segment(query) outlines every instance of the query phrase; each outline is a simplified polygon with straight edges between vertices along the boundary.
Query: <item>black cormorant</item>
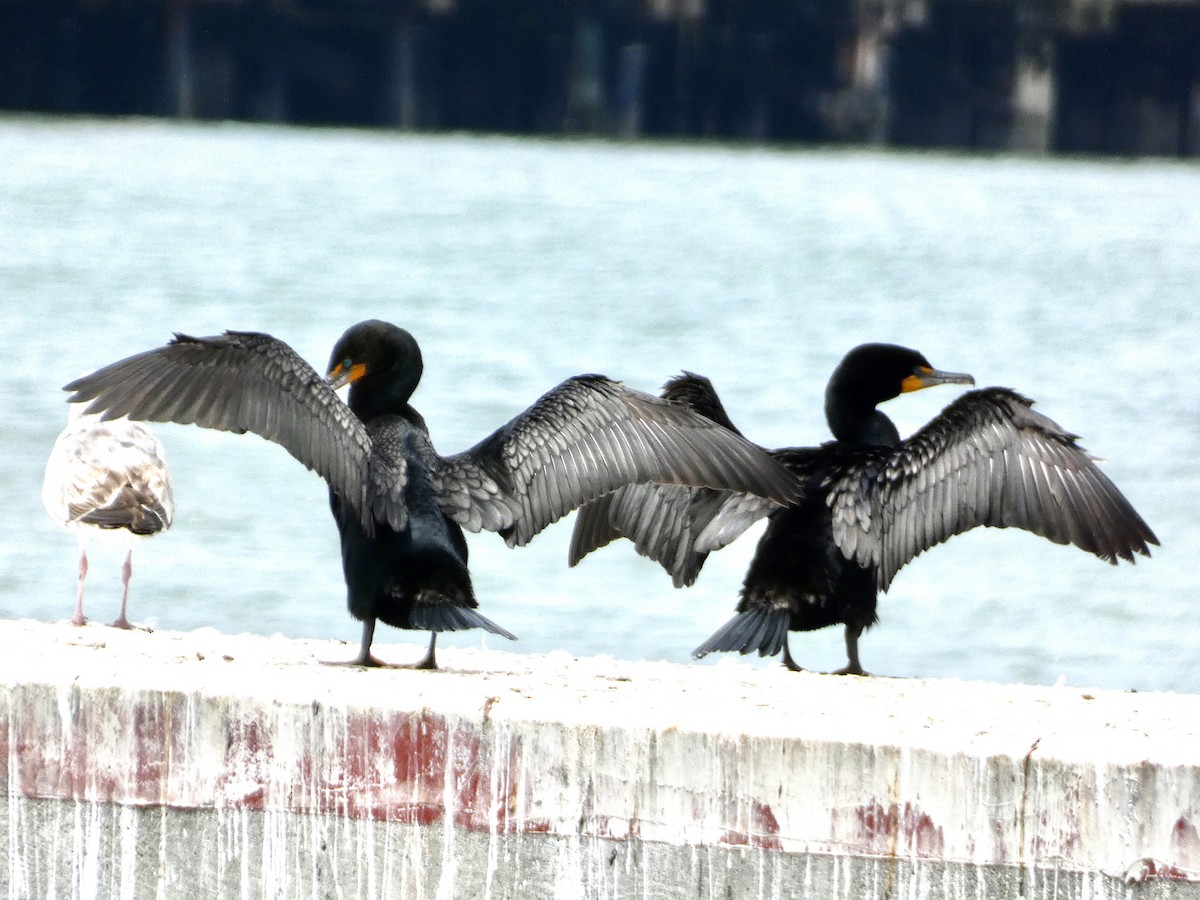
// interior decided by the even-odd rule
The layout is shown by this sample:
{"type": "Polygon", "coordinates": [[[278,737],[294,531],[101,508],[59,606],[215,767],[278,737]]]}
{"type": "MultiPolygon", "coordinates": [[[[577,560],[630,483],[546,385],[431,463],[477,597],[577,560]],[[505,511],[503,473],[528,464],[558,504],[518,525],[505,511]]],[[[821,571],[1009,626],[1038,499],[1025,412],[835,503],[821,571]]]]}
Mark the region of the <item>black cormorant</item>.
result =
{"type": "MultiPolygon", "coordinates": [[[[787,646],[787,633],[844,623],[848,665],[840,672],[864,675],[856,645],[863,630],[876,622],[877,592],[886,590],[899,569],[923,551],[978,525],[1022,528],[1058,543],[1071,543],[1110,562],[1147,554],[1158,539],[1073,435],[1033,409],[1031,401],[1008,389],[991,388],[966,392],[909,439],[902,441],[893,423],[875,406],[902,393],[944,383],[975,384],[971,376],[936,371],[919,352],[894,345],[866,344],[851,350],[836,369],[826,389],[825,414],[835,440],[813,448],[786,448],[772,453],[805,483],[802,500],[786,508],[759,498],[702,490],[645,485],[626,487],[579,510],[568,559],[572,566],[593,549],[623,535],[672,574],[676,587],[693,583],[708,552],[729,543],[764,514],[770,517],[744,580],[735,616],[692,653],[698,658],[714,650],[782,656],[786,666],[798,671],[787,646]]],[[[686,372],[668,383],[662,396],[734,429],[709,380],[686,372]]]]}
{"type": "Polygon", "coordinates": [[[126,550],[122,571],[122,596],[120,614],[112,624],[119,628],[132,628],[126,616],[133,545],[137,539],[158,534],[170,528],[174,513],[173,489],[163,447],[153,431],[144,425],[124,419],[101,421],[98,416],[84,414],[81,406],[72,405],[68,424],[55,441],[46,465],[42,495],[43,503],[51,518],[74,533],[80,550],[74,625],[84,626],[83,598],[88,567],[87,547],[91,537],[118,541],[126,550]]]}
{"type": "Polygon", "coordinates": [[[428,654],[418,666],[434,668],[436,633],[480,627],[512,639],[510,633],[479,614],[467,566],[467,548],[462,529],[498,531],[510,546],[520,546],[575,507],[623,485],[652,481],[747,491],[787,503],[797,497],[798,481],[763,451],[698,414],[593,374],[568,379],[469,451],[445,458],[435,452],[423,419],[409,402],[424,370],[418,344],[406,330],[373,319],[347,329],[332,351],[327,381],[282,341],[262,333],[232,332],[202,339],[179,335],[165,346],[124,359],[67,385],[74,401],[91,401],[89,411],[153,421],[170,421],[241,433],[250,431],[281,445],[329,483],[332,510],[339,529],[350,613],[363,622],[361,648],[353,664],[380,665],[370,653],[376,619],[395,627],[432,631],[428,654]],[[349,383],[348,406],[334,391],[349,383]]]}

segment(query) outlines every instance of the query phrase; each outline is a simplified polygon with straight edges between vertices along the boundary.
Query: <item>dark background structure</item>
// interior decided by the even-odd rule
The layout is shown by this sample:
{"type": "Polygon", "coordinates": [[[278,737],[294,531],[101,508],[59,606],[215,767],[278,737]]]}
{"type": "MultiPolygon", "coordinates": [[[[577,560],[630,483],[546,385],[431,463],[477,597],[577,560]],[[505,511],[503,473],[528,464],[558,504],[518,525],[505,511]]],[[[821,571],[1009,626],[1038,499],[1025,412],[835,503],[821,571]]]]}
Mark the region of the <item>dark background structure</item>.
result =
{"type": "Polygon", "coordinates": [[[439,130],[452,129],[534,134],[592,133],[631,138],[645,136],[1127,154],[1200,156],[1200,0],[0,0],[0,109],[108,115],[142,115],[439,130]]]}

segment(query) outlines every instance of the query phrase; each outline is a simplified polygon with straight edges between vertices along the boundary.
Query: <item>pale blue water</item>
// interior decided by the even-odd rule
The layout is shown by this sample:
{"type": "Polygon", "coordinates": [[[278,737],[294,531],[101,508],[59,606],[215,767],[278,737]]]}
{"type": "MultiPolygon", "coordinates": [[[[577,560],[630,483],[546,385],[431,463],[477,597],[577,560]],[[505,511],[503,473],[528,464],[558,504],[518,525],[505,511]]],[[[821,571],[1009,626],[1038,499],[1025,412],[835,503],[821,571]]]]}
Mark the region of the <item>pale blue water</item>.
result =
{"type": "MultiPolygon", "coordinates": [[[[569,374],[598,370],[650,391],[683,367],[710,375],[742,430],[767,447],[823,441],[821,399],[825,380],[845,350],[867,339],[916,345],[937,365],[1023,391],[1107,461],[1106,468],[1164,541],[1152,560],[1118,568],[1025,534],[980,529],[933,550],[901,571],[862,647],[864,664],[875,673],[1200,692],[1198,601],[1200,407],[1195,382],[1200,324],[1200,170],[1195,164],[544,141],[171,123],[0,118],[0,298],[7,363],[0,378],[0,483],[8,515],[0,549],[0,616],[65,619],[73,609],[75,541],[48,521],[38,499],[44,459],[66,416],[58,386],[83,371],[164,342],[175,331],[265,330],[280,336],[320,367],[343,328],[365,317],[389,318],[423,342],[427,376],[415,399],[443,453],[466,449],[569,374]]],[[[130,616],[163,629],[199,628],[357,640],[360,627],[346,614],[336,539],[322,481],[264,440],[162,425],[175,476],[179,512],[172,532],[137,550],[130,616]]],[[[711,558],[696,587],[678,592],[662,572],[619,543],[567,569],[568,519],[516,551],[491,534],[470,536],[472,567],[484,612],[522,637],[510,650],[680,661],[730,615],[757,532],[711,558]]],[[[119,558],[95,552],[86,608],[100,622],[116,616],[119,558]]],[[[887,411],[907,433],[954,398],[953,387],[893,400],[887,411]]],[[[844,662],[840,629],[792,638],[798,661],[827,669],[844,662]]],[[[420,652],[424,637],[382,627],[378,639],[420,652]]],[[[476,633],[443,642],[478,645],[476,633]]],[[[410,650],[384,648],[398,662],[410,650]]]]}

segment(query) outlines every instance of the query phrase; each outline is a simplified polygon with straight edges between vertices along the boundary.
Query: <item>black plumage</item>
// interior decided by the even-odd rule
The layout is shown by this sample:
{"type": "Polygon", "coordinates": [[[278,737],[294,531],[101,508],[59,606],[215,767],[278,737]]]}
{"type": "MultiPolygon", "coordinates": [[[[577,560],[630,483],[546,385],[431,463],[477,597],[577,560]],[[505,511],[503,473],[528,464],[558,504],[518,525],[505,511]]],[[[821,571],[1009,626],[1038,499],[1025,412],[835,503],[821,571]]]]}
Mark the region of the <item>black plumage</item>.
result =
{"type": "Polygon", "coordinates": [[[478,627],[511,638],[510,633],[478,613],[469,573],[464,529],[498,531],[510,546],[520,545],[577,506],[622,486],[651,480],[751,492],[787,503],[798,494],[796,478],[761,450],[700,415],[594,374],[569,378],[471,450],[445,458],[435,452],[423,419],[409,402],[424,369],[420,349],[410,333],[393,325],[373,320],[350,327],[333,348],[326,381],[285,343],[266,334],[239,331],[202,339],[179,335],[166,346],[127,358],[67,385],[74,401],[90,402],[89,411],[152,421],[170,421],[241,433],[250,431],[279,444],[329,483],[332,512],[339,529],[350,613],[364,624],[357,664],[379,664],[370,653],[376,619],[400,628],[432,631],[429,651],[421,666],[435,667],[436,633],[478,627]],[[348,405],[334,392],[349,383],[348,405]]]}
{"type": "MultiPolygon", "coordinates": [[[[678,587],[694,583],[708,552],[728,544],[764,515],[770,518],[744,580],[735,616],[693,652],[698,657],[717,651],[782,655],[788,668],[797,669],[787,647],[787,633],[844,624],[848,663],[843,672],[863,674],[857,644],[862,631],[877,621],[877,592],[886,591],[899,569],[923,551],[975,526],[1018,527],[1062,544],[1070,543],[1113,563],[1146,554],[1157,540],[1148,526],[1072,435],[1032,408],[1033,402],[1008,389],[991,388],[966,392],[912,437],[902,441],[893,423],[876,406],[904,392],[943,383],[972,383],[970,376],[939,372],[918,352],[886,343],[857,346],[840,362],[827,387],[824,412],[835,439],[817,447],[777,449],[772,455],[805,482],[801,500],[785,507],[763,499],[716,491],[646,485],[627,487],[584,507],[579,513],[570,550],[570,564],[618,536],[630,537],[638,551],[665,566],[678,587]]],[[[733,428],[709,380],[687,372],[668,383],[662,396],[733,428]]]]}

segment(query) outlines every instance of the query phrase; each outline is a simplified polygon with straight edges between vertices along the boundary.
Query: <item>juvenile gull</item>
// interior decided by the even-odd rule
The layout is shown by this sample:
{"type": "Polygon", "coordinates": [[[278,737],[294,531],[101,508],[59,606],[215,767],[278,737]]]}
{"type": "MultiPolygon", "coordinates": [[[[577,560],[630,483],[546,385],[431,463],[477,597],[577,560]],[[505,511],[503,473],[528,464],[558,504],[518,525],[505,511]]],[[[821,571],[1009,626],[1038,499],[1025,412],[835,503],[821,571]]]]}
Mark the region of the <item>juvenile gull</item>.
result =
{"type": "Polygon", "coordinates": [[[126,550],[122,573],[123,591],[119,617],[112,625],[128,629],[127,607],[133,546],[137,538],[153,536],[170,527],[174,513],[172,482],[161,443],[151,429],[142,424],[125,419],[101,420],[100,416],[85,414],[80,404],[71,405],[68,424],[56,439],[46,466],[42,492],[43,504],[52,519],[75,534],[80,550],[76,607],[72,624],[84,625],[83,600],[88,565],[87,548],[91,537],[120,541],[126,550]]]}

